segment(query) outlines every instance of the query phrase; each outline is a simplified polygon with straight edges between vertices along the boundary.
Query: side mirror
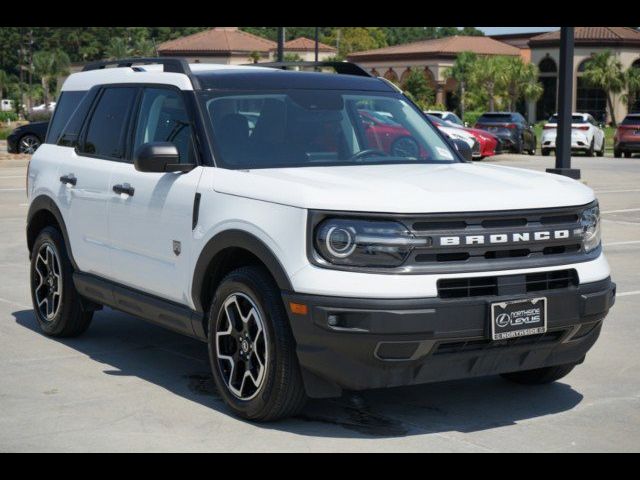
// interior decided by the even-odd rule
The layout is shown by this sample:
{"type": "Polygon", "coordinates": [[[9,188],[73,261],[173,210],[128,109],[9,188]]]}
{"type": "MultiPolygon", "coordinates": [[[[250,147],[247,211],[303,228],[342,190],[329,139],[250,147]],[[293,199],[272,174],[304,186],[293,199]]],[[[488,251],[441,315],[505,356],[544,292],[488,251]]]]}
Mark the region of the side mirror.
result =
{"type": "Polygon", "coordinates": [[[168,142],[150,142],[140,146],[135,153],[134,158],[134,165],[137,170],[143,172],[153,172],[157,173],[176,172],[187,172],[195,168],[195,164],[180,164],[180,156],[175,144],[168,142]]]}
{"type": "Polygon", "coordinates": [[[472,152],[471,148],[464,140],[458,139],[451,139],[454,146],[465,160],[471,162],[472,160],[472,152]]]}

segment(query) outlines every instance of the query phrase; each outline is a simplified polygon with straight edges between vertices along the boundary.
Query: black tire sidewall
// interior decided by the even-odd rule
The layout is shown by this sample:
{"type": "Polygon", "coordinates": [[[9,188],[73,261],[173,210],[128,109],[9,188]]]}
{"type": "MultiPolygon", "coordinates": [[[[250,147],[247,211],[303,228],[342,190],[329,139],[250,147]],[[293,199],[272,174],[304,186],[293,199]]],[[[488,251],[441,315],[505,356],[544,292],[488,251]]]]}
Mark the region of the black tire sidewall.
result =
{"type": "Polygon", "coordinates": [[[240,272],[233,272],[221,282],[216,292],[209,311],[209,336],[208,345],[210,362],[213,376],[218,392],[223,398],[227,404],[235,413],[247,418],[254,419],[261,417],[263,413],[268,410],[278,369],[280,350],[277,346],[277,335],[281,332],[276,332],[273,315],[284,315],[284,309],[270,298],[254,280],[251,275],[245,275],[240,272]],[[262,318],[267,335],[267,342],[268,356],[266,377],[257,395],[248,401],[239,399],[229,391],[219,369],[215,343],[216,324],[218,319],[219,312],[228,296],[234,293],[242,293],[251,298],[256,305],[262,318]]]}
{"type": "Polygon", "coordinates": [[[60,335],[66,325],[66,320],[72,316],[74,307],[73,302],[77,301],[72,277],[73,273],[73,268],[68,256],[63,238],[58,230],[52,227],[46,227],[40,233],[36,239],[32,248],[30,270],[30,289],[35,316],[41,329],[48,335],[60,335]],[[39,249],[45,243],[52,244],[60,262],[62,281],[61,305],[55,317],[50,322],[43,318],[39,311],[35,295],[35,266],[39,249]]]}

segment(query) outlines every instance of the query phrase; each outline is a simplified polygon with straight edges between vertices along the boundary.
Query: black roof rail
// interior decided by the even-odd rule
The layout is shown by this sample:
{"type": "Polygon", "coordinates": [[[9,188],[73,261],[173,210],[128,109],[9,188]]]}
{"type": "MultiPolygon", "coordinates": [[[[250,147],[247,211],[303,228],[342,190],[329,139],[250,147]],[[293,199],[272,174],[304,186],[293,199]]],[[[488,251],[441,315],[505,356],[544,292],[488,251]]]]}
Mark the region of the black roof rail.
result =
{"type": "Polygon", "coordinates": [[[311,67],[315,68],[330,67],[334,69],[339,74],[353,75],[360,76],[371,77],[371,75],[364,69],[358,65],[350,62],[330,61],[295,61],[291,62],[263,62],[248,64],[246,65],[272,68],[287,69],[293,67],[311,67]]]}
{"type": "Polygon", "coordinates": [[[179,73],[187,75],[190,79],[195,90],[199,87],[199,83],[193,74],[186,59],[182,58],[158,57],[146,57],[144,58],[132,58],[92,62],[84,66],[82,72],[104,69],[108,66],[125,67],[132,67],[135,65],[161,64],[164,68],[164,72],[179,73]]]}

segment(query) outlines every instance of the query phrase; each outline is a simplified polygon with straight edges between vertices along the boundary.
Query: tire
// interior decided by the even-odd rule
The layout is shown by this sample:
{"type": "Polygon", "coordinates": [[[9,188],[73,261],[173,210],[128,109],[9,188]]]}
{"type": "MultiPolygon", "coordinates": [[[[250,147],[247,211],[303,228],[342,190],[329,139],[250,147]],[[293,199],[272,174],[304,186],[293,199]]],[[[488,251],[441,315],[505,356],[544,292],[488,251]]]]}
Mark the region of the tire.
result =
{"type": "Polygon", "coordinates": [[[596,140],[592,139],[589,149],[585,152],[587,157],[594,157],[595,155],[595,141],[596,140]]]}
{"type": "Polygon", "coordinates": [[[621,158],[622,156],[622,152],[618,150],[614,150],[614,157],[617,158],[621,158]]]}
{"type": "Polygon", "coordinates": [[[536,154],[537,144],[537,139],[534,135],[532,147],[528,153],[532,156],[536,154]]]}
{"type": "Polygon", "coordinates": [[[570,373],[576,365],[574,364],[566,364],[557,366],[547,367],[531,370],[507,373],[500,375],[504,378],[509,381],[520,384],[529,385],[539,385],[551,383],[564,377],[570,373]]]}
{"type": "Polygon", "coordinates": [[[297,358],[295,343],[278,287],[265,269],[257,266],[246,266],[233,271],[224,278],[217,289],[208,315],[209,329],[209,356],[214,379],[218,391],[225,402],[235,414],[243,418],[256,421],[272,421],[297,414],[304,406],[307,399],[297,358]],[[238,382],[238,374],[243,378],[242,382],[238,382]]]}
{"type": "Polygon", "coordinates": [[[28,154],[30,155],[34,153],[40,145],[41,143],[40,139],[36,136],[32,134],[26,134],[19,139],[17,146],[18,153],[23,154],[28,154]]]}
{"type": "Polygon", "coordinates": [[[517,145],[515,146],[514,153],[519,154],[523,154],[524,150],[524,139],[525,138],[521,137],[517,145]]]}
{"type": "Polygon", "coordinates": [[[624,152],[624,157],[626,158],[630,158],[632,157],[632,153],[630,152],[624,152]]]}
{"type": "Polygon", "coordinates": [[[40,232],[34,243],[31,254],[30,279],[30,287],[35,316],[41,329],[46,335],[54,337],[72,337],[77,336],[85,332],[91,323],[93,312],[83,310],[80,296],[76,290],[72,278],[73,270],[62,235],[55,227],[47,226],[40,232]]]}
{"type": "Polygon", "coordinates": [[[548,149],[541,149],[541,152],[542,156],[549,156],[550,154],[550,150],[548,149]]]}
{"type": "Polygon", "coordinates": [[[604,157],[605,153],[605,143],[606,143],[604,139],[603,138],[601,149],[597,152],[597,156],[600,157],[604,157]]]}
{"type": "Polygon", "coordinates": [[[414,139],[410,137],[400,137],[393,142],[390,149],[390,152],[392,156],[415,158],[419,157],[420,151],[418,143],[414,139]]]}

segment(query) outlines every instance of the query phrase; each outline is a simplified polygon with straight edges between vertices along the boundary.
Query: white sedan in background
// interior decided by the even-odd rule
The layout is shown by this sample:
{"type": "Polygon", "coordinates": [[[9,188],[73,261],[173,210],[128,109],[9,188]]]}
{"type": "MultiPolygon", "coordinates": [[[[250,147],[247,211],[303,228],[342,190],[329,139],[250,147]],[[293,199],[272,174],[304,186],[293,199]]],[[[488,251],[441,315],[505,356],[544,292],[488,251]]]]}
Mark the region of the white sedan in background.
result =
{"type": "MultiPolygon", "coordinates": [[[[588,113],[572,113],[571,147],[572,151],[582,151],[588,156],[603,156],[605,151],[605,134],[600,124],[588,113]]],[[[541,151],[543,156],[549,155],[552,150],[556,149],[556,143],[558,115],[554,114],[544,126],[541,143],[541,151]]]]}
{"type": "Polygon", "coordinates": [[[438,129],[451,139],[456,139],[461,140],[467,143],[471,149],[473,158],[478,158],[481,156],[480,151],[480,145],[475,136],[465,130],[460,126],[449,121],[445,121],[440,118],[429,113],[426,113],[427,117],[436,125],[438,129]]]}
{"type": "Polygon", "coordinates": [[[446,122],[451,122],[449,123],[455,124],[461,127],[465,126],[464,122],[454,113],[449,111],[430,110],[423,113],[437,117],[446,122]]]}

